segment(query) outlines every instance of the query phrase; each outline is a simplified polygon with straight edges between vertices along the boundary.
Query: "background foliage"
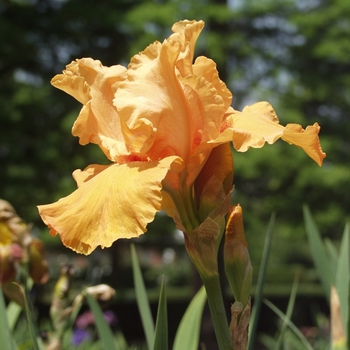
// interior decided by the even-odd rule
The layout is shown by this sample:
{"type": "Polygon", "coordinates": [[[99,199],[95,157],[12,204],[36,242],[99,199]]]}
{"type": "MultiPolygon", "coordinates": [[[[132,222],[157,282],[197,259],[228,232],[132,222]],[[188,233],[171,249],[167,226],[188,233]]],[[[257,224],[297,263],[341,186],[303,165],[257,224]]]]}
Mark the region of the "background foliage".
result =
{"type": "MultiPolygon", "coordinates": [[[[349,217],[350,198],[347,193],[350,186],[350,120],[348,115],[350,108],[350,2],[346,0],[294,0],[284,1],[262,0],[236,1],[190,0],[5,0],[0,1],[0,197],[10,201],[26,221],[33,222],[41,232],[42,238],[48,238],[47,230],[38,217],[36,205],[52,202],[72,192],[76,188],[71,173],[92,163],[107,163],[106,159],[96,145],[79,146],[77,139],[71,136],[70,130],[80,108],[79,103],[49,84],[50,79],[75,58],[90,57],[101,60],[104,65],[127,64],[131,56],[142,50],[154,40],[162,40],[170,34],[171,24],[181,19],[203,19],[207,24],[197,46],[197,54],[208,56],[216,61],[221,78],[226,81],[234,96],[233,107],[239,109],[255,101],[266,100],[273,104],[282,123],[301,123],[304,127],[317,121],[321,126],[321,142],[327,157],[321,169],[301,151],[282,142],[243,154],[235,153],[235,191],[232,202],[240,202],[244,210],[247,237],[254,262],[260,259],[264,235],[271,212],[276,212],[277,216],[272,263],[311,263],[303,229],[302,206],[305,202],[311,208],[323,236],[338,239],[343,229],[344,223],[349,217]]],[[[150,228],[154,235],[164,233],[164,216],[150,228]]]]}

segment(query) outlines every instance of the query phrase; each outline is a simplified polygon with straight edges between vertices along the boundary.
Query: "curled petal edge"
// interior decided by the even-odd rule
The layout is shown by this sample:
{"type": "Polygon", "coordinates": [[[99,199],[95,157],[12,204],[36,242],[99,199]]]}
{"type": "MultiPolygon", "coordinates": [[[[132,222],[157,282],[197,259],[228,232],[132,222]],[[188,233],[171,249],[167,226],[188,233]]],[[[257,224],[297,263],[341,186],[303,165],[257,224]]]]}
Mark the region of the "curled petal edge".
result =
{"type": "MultiPolygon", "coordinates": [[[[159,161],[147,162],[133,162],[121,165],[115,164],[104,169],[97,167],[96,175],[92,177],[86,176],[84,181],[80,181],[78,189],[68,196],[54,203],[38,207],[40,216],[49,228],[52,236],[59,234],[64,245],[79,253],[89,255],[97,246],[110,247],[115,240],[122,238],[131,238],[138,237],[146,231],[147,224],[153,220],[157,211],[161,210],[162,192],[162,181],[171,170],[174,163],[178,167],[177,161],[178,157],[172,156],[159,161]]],[[[91,165],[88,170],[95,167],[91,165]]]]}
{"type": "Polygon", "coordinates": [[[241,152],[246,152],[250,147],[257,148],[263,147],[266,143],[273,144],[280,138],[289,143],[301,148],[321,167],[323,160],[326,156],[321,147],[318,135],[321,127],[316,123],[304,129],[298,124],[289,124],[285,127],[280,124],[275,112],[270,104],[266,102],[260,102],[244,108],[242,112],[236,111],[230,107],[221,128],[221,133],[219,137],[209,143],[223,143],[232,141],[235,149],[241,152]]]}

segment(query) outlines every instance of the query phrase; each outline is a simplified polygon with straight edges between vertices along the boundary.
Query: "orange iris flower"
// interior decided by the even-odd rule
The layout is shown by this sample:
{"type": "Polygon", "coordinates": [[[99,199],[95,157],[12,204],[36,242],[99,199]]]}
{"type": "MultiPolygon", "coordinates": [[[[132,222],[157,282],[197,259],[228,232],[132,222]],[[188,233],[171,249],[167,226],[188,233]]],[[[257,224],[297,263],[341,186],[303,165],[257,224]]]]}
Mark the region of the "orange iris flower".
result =
{"type": "MultiPolygon", "coordinates": [[[[204,21],[190,21],[186,20],[174,24],[172,28],[174,33],[162,43],[154,42],[143,51],[132,58],[127,68],[120,65],[105,67],[98,61],[88,58],[77,60],[68,65],[65,71],[52,79],[52,84],[76,98],[83,106],[72,130],[73,135],[79,137],[80,144],[97,143],[112,164],[107,166],[90,164],[84,171],[77,170],[72,174],[79,188],[56,203],[38,206],[43,221],[49,226],[51,235],[60,234],[63,244],[78,252],[88,254],[98,246],[109,247],[116,239],[137,237],[146,231],[147,224],[153,220],[156,212],[175,206],[179,213],[185,216],[195,209],[193,203],[194,184],[214,148],[232,142],[236,151],[245,151],[250,147],[261,147],[267,142],[272,144],[279,138],[303,148],[320,166],[325,155],[321,149],[318,137],[319,127],[317,123],[304,130],[298,125],[290,124],[285,127],[280,125],[273,109],[266,101],[245,108],[241,113],[231,108],[232,94],[220,79],[214,61],[202,56],[194,59],[195,42],[204,26],[204,21]]],[[[196,224],[195,219],[191,226],[187,221],[184,225],[193,229],[196,224]]]]}

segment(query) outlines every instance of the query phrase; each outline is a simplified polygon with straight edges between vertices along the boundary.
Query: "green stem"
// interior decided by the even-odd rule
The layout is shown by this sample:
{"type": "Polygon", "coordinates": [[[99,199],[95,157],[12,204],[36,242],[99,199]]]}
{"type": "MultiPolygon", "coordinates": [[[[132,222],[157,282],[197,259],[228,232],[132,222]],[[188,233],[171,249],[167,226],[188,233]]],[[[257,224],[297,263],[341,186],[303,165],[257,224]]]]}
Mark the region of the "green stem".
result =
{"type": "Polygon", "coordinates": [[[186,187],[185,185],[178,191],[173,191],[167,190],[164,186],[163,190],[169,194],[173,201],[180,217],[182,223],[188,232],[191,232],[200,225],[200,221],[198,219],[197,215],[194,201],[193,200],[192,187],[186,187]]]}
{"type": "Polygon", "coordinates": [[[214,328],[218,344],[220,350],[228,350],[232,349],[232,342],[229,330],[226,314],[224,306],[219,278],[219,274],[208,276],[202,276],[207,295],[209,307],[214,328]]]}

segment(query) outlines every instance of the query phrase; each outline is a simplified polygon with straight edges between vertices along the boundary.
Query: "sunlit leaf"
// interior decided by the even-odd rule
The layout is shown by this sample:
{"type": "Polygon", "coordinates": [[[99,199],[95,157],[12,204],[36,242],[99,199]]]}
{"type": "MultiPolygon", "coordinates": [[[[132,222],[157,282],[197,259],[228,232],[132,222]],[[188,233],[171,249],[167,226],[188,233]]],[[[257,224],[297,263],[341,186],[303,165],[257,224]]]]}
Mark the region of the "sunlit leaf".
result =
{"type": "Polygon", "coordinates": [[[313,348],[311,345],[302,333],[286,315],[273,304],[269,301],[265,299],[264,302],[265,304],[279,316],[283,322],[285,322],[294,333],[300,340],[303,344],[307,350],[313,350],[313,348]]]}
{"type": "Polygon", "coordinates": [[[205,304],[206,298],[206,294],[204,285],[197,293],[192,300],[185,313],[181,321],[176,334],[174,343],[173,350],[181,350],[185,349],[190,350],[197,350],[198,348],[200,332],[200,328],[202,317],[203,309],[205,304]]]}
{"type": "Polygon", "coordinates": [[[254,343],[256,334],[259,317],[262,300],[262,297],[264,282],[271,245],[274,224],[276,215],[272,212],[268,226],[267,231],[261,263],[258,278],[256,289],[254,302],[252,310],[250,325],[249,330],[248,350],[253,350],[254,343]]]}
{"type": "Polygon", "coordinates": [[[1,287],[0,290],[0,341],[4,349],[12,350],[16,350],[15,349],[13,342],[12,337],[8,323],[8,321],[6,315],[6,310],[4,297],[3,292],[1,287]]]}
{"type": "Polygon", "coordinates": [[[153,349],[154,339],[154,324],[149,303],[145,286],[143,280],[139,263],[134,245],[132,243],[131,248],[131,256],[133,271],[136,299],[141,318],[142,323],[145,334],[147,344],[149,349],[153,349]]]}
{"type": "Polygon", "coordinates": [[[326,252],[328,256],[330,262],[330,266],[332,271],[332,273],[335,277],[337,269],[338,259],[339,254],[334,244],[330,239],[326,238],[324,239],[324,243],[326,250],[326,252]]]}
{"type": "Polygon", "coordinates": [[[12,301],[8,304],[7,309],[7,317],[10,330],[13,331],[15,326],[22,311],[22,307],[16,303],[12,301]]]}
{"type": "Polygon", "coordinates": [[[304,206],[303,209],[306,231],[308,238],[312,256],[316,268],[328,302],[329,302],[330,298],[330,286],[335,283],[330,263],[330,261],[326,253],[326,250],[322,240],[318,229],[307,206],[304,206]]]}
{"type": "Polygon", "coordinates": [[[274,350],[278,350],[282,347],[283,340],[288,324],[287,320],[290,320],[291,318],[295,303],[295,301],[297,293],[299,277],[299,274],[297,274],[294,280],[294,281],[287,308],[287,310],[284,320],[283,318],[283,323],[280,332],[279,337],[276,344],[274,348],[274,350]]]}
{"type": "Polygon", "coordinates": [[[160,294],[158,306],[156,325],[155,331],[154,346],[154,350],[168,350],[168,332],[167,309],[167,305],[165,289],[164,277],[163,275],[160,294]]]}
{"type": "Polygon", "coordinates": [[[20,290],[23,294],[23,296],[27,320],[32,342],[33,348],[35,350],[42,350],[44,349],[42,341],[38,334],[37,330],[36,329],[36,325],[34,322],[33,318],[33,314],[28,302],[28,299],[24,290],[19,284],[16,284],[20,290]]]}
{"type": "Polygon", "coordinates": [[[117,350],[115,340],[111,329],[105,319],[102,311],[98,303],[90,293],[86,293],[86,299],[89,306],[93,314],[99,337],[102,343],[105,350],[117,350]]]}

